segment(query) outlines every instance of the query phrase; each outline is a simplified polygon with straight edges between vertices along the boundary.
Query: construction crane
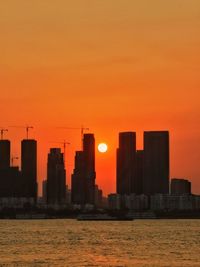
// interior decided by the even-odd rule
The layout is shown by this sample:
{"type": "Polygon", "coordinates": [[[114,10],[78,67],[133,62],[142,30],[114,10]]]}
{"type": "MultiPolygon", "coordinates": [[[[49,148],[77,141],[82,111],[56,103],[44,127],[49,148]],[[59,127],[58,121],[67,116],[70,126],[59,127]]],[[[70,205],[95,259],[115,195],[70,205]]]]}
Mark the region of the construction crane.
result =
{"type": "Polygon", "coordinates": [[[83,142],[82,141],[83,141],[84,131],[88,131],[89,129],[89,128],[82,126],[80,127],[57,127],[61,129],[72,130],[81,130],[81,145],[81,147],[83,142]]]}
{"type": "Polygon", "coordinates": [[[12,156],[11,160],[11,164],[12,168],[14,165],[14,160],[18,160],[19,158],[20,157],[12,156]]]}
{"type": "Polygon", "coordinates": [[[70,143],[65,140],[62,142],[50,142],[53,143],[58,143],[63,145],[63,149],[64,161],[65,163],[66,155],[66,145],[70,145],[70,143]]]}
{"type": "Polygon", "coordinates": [[[2,128],[0,129],[1,135],[1,140],[3,140],[4,132],[8,132],[8,129],[2,128]]]}
{"type": "Polygon", "coordinates": [[[29,129],[33,129],[35,127],[31,126],[26,126],[26,136],[28,140],[29,136],[29,129]]]}
{"type": "Polygon", "coordinates": [[[29,137],[29,130],[35,128],[32,126],[10,126],[8,127],[15,128],[22,128],[26,129],[26,138],[28,141],[29,137]]]}

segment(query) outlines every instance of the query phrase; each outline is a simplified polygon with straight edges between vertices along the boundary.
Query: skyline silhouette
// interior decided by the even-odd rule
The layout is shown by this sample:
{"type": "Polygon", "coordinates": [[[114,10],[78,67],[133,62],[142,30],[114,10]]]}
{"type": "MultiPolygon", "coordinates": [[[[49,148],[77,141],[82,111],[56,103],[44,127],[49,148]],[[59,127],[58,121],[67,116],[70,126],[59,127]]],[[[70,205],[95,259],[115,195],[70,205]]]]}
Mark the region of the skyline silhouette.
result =
{"type": "Polygon", "coordinates": [[[117,220],[121,218],[123,220],[132,220],[136,216],[147,218],[159,218],[163,216],[176,216],[182,216],[180,212],[184,212],[185,216],[196,216],[200,206],[200,195],[193,194],[191,187],[191,182],[185,179],[178,177],[170,179],[170,160],[169,156],[170,146],[170,135],[168,131],[144,131],[144,150],[136,150],[136,132],[119,132],[119,145],[116,149],[116,170],[115,191],[105,197],[96,180],[96,171],[95,164],[96,160],[95,151],[95,135],[91,133],[85,133],[81,134],[82,146],[82,150],[76,151],[74,159],[75,161],[74,169],[71,177],[66,177],[66,161],[65,163],[66,152],[65,141],[62,153],[61,148],[50,148],[47,159],[47,174],[46,178],[42,183],[42,197],[38,195],[37,162],[37,141],[32,139],[23,139],[21,142],[21,168],[11,165],[10,146],[10,140],[0,140],[0,207],[2,211],[2,216],[6,216],[10,211],[10,216],[16,218],[24,211],[28,212],[27,216],[32,216],[32,211],[38,212],[38,216],[49,217],[54,211],[54,216],[77,216],[77,212],[105,212],[106,216],[89,217],[87,216],[79,219],[88,220],[117,220]],[[67,180],[71,180],[71,188],[68,187],[67,180]],[[144,215],[136,215],[138,211],[144,215]],[[45,215],[40,215],[43,210],[45,215]],[[112,215],[107,217],[111,211],[112,215]],[[113,212],[117,216],[113,217],[113,212]]]}
{"type": "MultiPolygon", "coordinates": [[[[116,153],[115,164],[116,174],[114,182],[114,190],[108,193],[116,192],[121,194],[125,193],[129,194],[133,193],[140,194],[144,193],[148,195],[148,192],[169,192],[169,179],[175,177],[187,177],[185,176],[170,176],[170,164],[169,131],[144,131],[144,150],[138,150],[136,144],[136,132],[119,132],[119,148],[116,147],[117,155],[116,153]],[[159,188],[163,186],[163,190],[151,189],[150,188],[153,184],[159,188]],[[150,175],[156,181],[150,182],[150,175]],[[160,185],[159,179],[164,179],[160,185]],[[149,161],[149,159],[154,159],[154,161],[149,161]],[[154,165],[155,170],[151,169],[154,165]]],[[[24,139],[21,143],[21,170],[26,177],[30,172],[33,181],[29,183],[35,183],[36,189],[38,185],[37,182],[40,183],[48,179],[49,172],[47,167],[47,176],[41,181],[38,175],[36,181],[36,174],[39,163],[37,160],[38,156],[37,141],[30,139],[24,139]]],[[[0,156],[0,165],[1,169],[5,169],[9,166],[13,167],[18,165],[13,163],[13,155],[11,158],[11,144],[9,140],[2,139],[0,142],[0,147],[1,151],[0,156]]],[[[50,151],[62,151],[63,167],[65,182],[65,186],[71,185],[71,176],[73,178],[73,173],[70,175],[67,174],[68,166],[68,157],[66,161],[66,142],[54,142],[60,145],[53,148],[51,146],[50,151]],[[59,147],[61,145],[65,144],[63,148],[59,147]]],[[[79,173],[83,177],[88,175],[79,172],[84,172],[85,165],[79,161],[85,162],[83,156],[81,155],[82,151],[78,149],[73,152],[75,161],[74,170],[74,174],[79,173]]],[[[86,149],[86,141],[84,141],[86,137],[94,136],[88,133],[81,135],[81,138],[83,143],[82,148],[86,149]]],[[[88,153],[92,151],[97,155],[98,155],[98,145],[94,142],[92,150],[88,148],[88,153]]],[[[94,156],[93,163],[95,177],[99,175],[95,171],[96,167],[95,160],[96,156],[94,156]]],[[[33,185],[26,185],[32,190],[36,192],[33,185]]],[[[41,195],[41,191],[38,189],[38,195],[41,195]]],[[[89,159],[91,160],[91,156],[88,154],[89,159]]],[[[192,181],[192,177],[188,177],[192,181]]],[[[79,193],[83,185],[82,185],[79,191],[79,193]]],[[[69,156],[68,150],[67,155],[69,156]]],[[[95,181],[93,186],[95,186],[95,181]]],[[[102,188],[104,193],[104,188],[102,188]]]]}

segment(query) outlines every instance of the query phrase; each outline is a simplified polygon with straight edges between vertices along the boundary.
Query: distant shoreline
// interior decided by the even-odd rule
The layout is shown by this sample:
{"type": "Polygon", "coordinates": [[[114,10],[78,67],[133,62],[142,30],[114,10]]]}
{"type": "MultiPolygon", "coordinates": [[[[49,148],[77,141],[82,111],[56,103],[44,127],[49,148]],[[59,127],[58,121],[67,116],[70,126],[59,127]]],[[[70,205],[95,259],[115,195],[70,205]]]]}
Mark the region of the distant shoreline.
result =
{"type": "MultiPolygon", "coordinates": [[[[112,218],[116,218],[116,220],[123,221],[127,220],[127,218],[131,218],[134,220],[154,220],[171,219],[169,220],[178,219],[200,219],[200,211],[192,212],[165,212],[159,211],[161,212],[156,212],[151,216],[146,216],[147,213],[143,212],[136,212],[132,214],[132,216],[126,214],[108,213],[104,212],[103,214],[109,215],[112,218]]],[[[75,214],[53,213],[48,213],[26,212],[16,213],[12,212],[14,213],[0,213],[0,220],[44,220],[51,219],[49,220],[58,219],[73,219],[77,220],[78,218],[79,217],[86,214],[90,216],[90,217],[94,216],[94,218],[99,215],[99,217],[101,213],[82,213],[82,212],[75,214]]]]}

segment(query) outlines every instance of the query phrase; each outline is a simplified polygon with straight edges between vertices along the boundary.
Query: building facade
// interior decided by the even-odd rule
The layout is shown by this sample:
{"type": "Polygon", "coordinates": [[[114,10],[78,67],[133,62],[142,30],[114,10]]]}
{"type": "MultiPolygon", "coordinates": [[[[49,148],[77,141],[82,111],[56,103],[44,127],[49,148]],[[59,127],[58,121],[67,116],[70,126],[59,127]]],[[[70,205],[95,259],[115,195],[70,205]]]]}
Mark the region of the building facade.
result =
{"type": "Polygon", "coordinates": [[[72,180],[71,184],[72,188],[71,196],[72,200],[72,203],[80,205],[85,203],[85,180],[85,161],[84,152],[82,151],[77,151],[75,155],[75,167],[72,176],[72,180]]]}
{"type": "Polygon", "coordinates": [[[95,139],[93,134],[84,134],[83,139],[83,151],[77,151],[75,157],[75,167],[72,176],[72,203],[82,205],[90,204],[93,205],[95,204],[95,181],[96,177],[95,166],[95,139]]]}
{"type": "Polygon", "coordinates": [[[26,139],[21,141],[21,163],[22,183],[23,197],[32,198],[36,201],[37,199],[37,141],[35,140],[26,139]]]}
{"type": "Polygon", "coordinates": [[[163,194],[169,194],[169,131],[154,131],[152,132],[144,132],[144,164],[143,187],[143,193],[146,195],[153,195],[158,193],[163,194]]]}
{"type": "Polygon", "coordinates": [[[85,203],[90,204],[95,204],[95,181],[96,177],[95,166],[95,139],[93,134],[84,134],[83,143],[83,149],[85,160],[85,203]]]}
{"type": "Polygon", "coordinates": [[[116,169],[117,177],[117,194],[126,194],[137,193],[136,168],[136,133],[134,132],[121,132],[123,133],[119,133],[119,147],[117,150],[117,167],[116,165],[117,171],[116,169]]]}
{"type": "Polygon", "coordinates": [[[0,140],[0,170],[4,169],[8,169],[10,166],[10,141],[8,140],[0,140]]]}
{"type": "Polygon", "coordinates": [[[150,206],[152,211],[153,210],[156,211],[156,210],[161,211],[191,211],[200,210],[200,196],[192,195],[171,195],[165,194],[167,195],[161,194],[157,194],[152,196],[151,197],[150,206]]]}
{"type": "Polygon", "coordinates": [[[48,153],[47,172],[47,204],[50,205],[60,205],[65,204],[66,200],[66,174],[64,162],[64,156],[60,148],[52,148],[51,147],[49,155],[48,153]]]}

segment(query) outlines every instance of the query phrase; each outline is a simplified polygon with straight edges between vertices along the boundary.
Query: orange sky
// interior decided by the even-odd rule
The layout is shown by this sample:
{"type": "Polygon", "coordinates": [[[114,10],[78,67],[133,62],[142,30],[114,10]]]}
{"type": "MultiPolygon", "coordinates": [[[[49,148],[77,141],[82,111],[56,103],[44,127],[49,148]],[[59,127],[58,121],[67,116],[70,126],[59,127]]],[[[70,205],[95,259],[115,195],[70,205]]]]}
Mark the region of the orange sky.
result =
{"type": "MultiPolygon", "coordinates": [[[[138,148],[142,148],[142,130],[169,130],[171,134],[171,176],[189,178],[193,184],[193,192],[200,193],[200,67],[200,0],[170,0],[166,1],[156,0],[78,0],[71,1],[63,0],[2,0],[0,6],[0,102],[1,126],[30,124],[36,127],[30,134],[38,140],[39,158],[39,179],[42,180],[46,174],[46,160],[49,147],[57,145],[50,142],[66,139],[72,143],[67,152],[68,184],[73,166],[74,151],[80,148],[80,134],[77,130],[72,131],[57,129],[57,126],[79,127],[82,123],[95,133],[97,142],[104,141],[108,143],[109,149],[107,154],[96,154],[97,181],[106,193],[115,191],[115,153],[117,145],[119,131],[132,130],[138,132],[138,148]]],[[[6,136],[13,141],[12,154],[20,156],[20,141],[24,136],[23,130],[11,128],[6,136]]]]}

